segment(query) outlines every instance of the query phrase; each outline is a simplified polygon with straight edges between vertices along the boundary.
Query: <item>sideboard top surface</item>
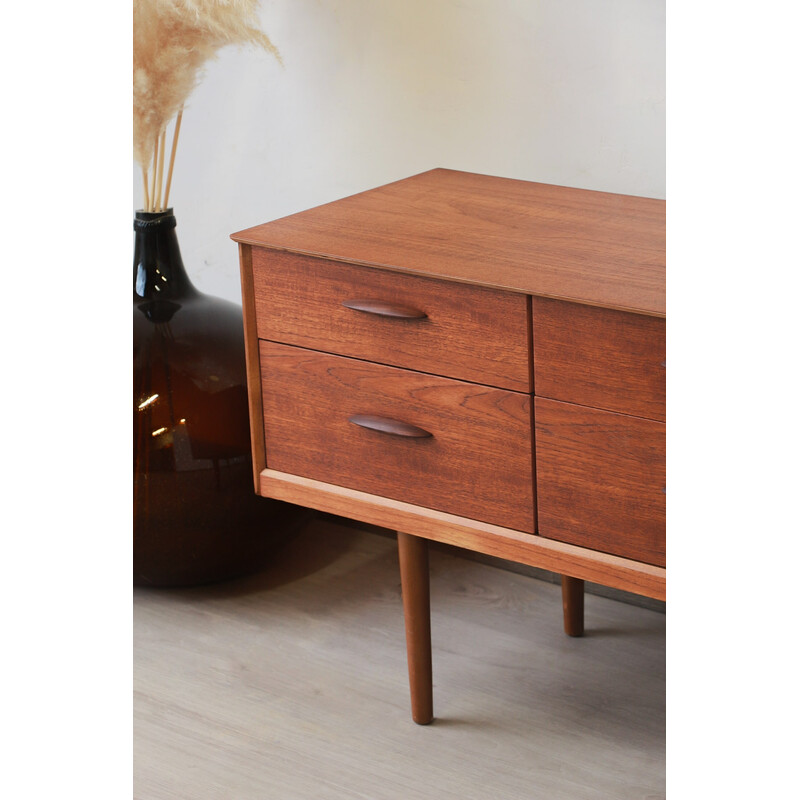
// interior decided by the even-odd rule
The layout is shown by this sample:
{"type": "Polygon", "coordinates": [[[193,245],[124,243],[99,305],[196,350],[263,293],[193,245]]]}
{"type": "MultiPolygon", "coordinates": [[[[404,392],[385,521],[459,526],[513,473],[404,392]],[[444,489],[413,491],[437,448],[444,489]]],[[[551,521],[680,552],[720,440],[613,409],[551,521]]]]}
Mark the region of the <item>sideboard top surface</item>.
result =
{"type": "Polygon", "coordinates": [[[661,200],[543,184],[442,169],[436,169],[233,234],[231,238],[240,243],[525,293],[658,316],[665,316],[665,201],[661,200]]]}

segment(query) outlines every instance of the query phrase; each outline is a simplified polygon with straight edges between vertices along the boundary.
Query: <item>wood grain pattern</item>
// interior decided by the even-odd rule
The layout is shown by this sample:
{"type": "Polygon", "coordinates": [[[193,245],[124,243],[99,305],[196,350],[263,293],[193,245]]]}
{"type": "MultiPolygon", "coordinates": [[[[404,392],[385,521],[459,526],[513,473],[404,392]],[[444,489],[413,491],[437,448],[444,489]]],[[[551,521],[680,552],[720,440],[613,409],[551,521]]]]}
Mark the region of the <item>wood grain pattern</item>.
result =
{"type": "Polygon", "coordinates": [[[652,317],[558,301],[533,297],[534,387],[538,396],[664,421],[665,417],[666,351],[665,320],[652,317]]]}
{"type": "Polygon", "coordinates": [[[256,304],[253,280],[252,253],[250,246],[239,245],[240,271],[246,367],[248,392],[250,437],[253,467],[254,492],[259,493],[259,474],[266,466],[266,458],[264,438],[263,409],[261,391],[260,361],[256,317],[256,304]]]}
{"type": "Polygon", "coordinates": [[[260,342],[268,467],[442,510],[453,511],[533,533],[532,462],[530,396],[269,342],[260,342]],[[431,438],[409,439],[365,429],[348,421],[355,414],[384,416],[417,426],[433,434],[431,438]]]}
{"type": "Polygon", "coordinates": [[[663,423],[535,397],[538,532],[542,536],[661,566],[665,564],[665,428],[663,423]]]}
{"type": "Polygon", "coordinates": [[[661,316],[665,314],[665,201],[577,189],[438,169],[233,234],[233,240],[255,245],[514,291],[661,316]]]}
{"type": "Polygon", "coordinates": [[[405,625],[412,717],[417,724],[424,725],[433,721],[432,652],[431,641],[429,562],[427,540],[398,531],[397,536],[405,625]]]}
{"type": "Polygon", "coordinates": [[[450,283],[256,248],[252,254],[259,337],[265,339],[519,391],[529,391],[528,344],[524,337],[527,311],[526,298],[518,294],[450,283]],[[343,303],[365,299],[417,309],[426,315],[418,319],[387,318],[347,308],[343,303]]]}
{"type": "Polygon", "coordinates": [[[408,503],[299,476],[280,472],[267,468],[260,475],[260,492],[262,496],[279,499],[386,528],[402,531],[488,555],[562,574],[660,600],[666,600],[666,572],[663,568],[482,522],[466,517],[425,508],[408,503]]]}

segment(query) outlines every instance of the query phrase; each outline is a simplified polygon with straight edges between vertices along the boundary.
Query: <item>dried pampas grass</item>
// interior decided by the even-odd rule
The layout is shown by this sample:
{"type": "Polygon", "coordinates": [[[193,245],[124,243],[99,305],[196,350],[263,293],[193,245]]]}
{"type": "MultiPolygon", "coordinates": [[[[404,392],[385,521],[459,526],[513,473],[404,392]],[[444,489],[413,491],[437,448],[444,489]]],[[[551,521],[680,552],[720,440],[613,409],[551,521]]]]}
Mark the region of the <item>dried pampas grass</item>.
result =
{"type": "Polygon", "coordinates": [[[266,35],[258,29],[256,12],[259,0],[134,0],[133,33],[133,125],[134,158],[141,165],[143,178],[144,208],[147,212],[164,210],[168,204],[174,161],[184,104],[199,81],[201,69],[208,60],[215,58],[218,50],[227,45],[255,45],[263,48],[280,60],[278,51],[266,35]],[[174,117],[175,123],[165,186],[163,193],[167,125],[174,117]]]}

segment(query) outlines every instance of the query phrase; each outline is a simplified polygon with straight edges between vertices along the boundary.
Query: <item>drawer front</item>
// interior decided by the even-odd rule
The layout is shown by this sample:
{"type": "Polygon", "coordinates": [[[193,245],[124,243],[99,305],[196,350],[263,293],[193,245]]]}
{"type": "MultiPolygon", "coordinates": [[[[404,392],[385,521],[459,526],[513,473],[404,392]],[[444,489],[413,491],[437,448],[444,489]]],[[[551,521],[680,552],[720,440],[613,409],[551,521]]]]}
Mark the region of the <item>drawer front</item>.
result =
{"type": "Polygon", "coordinates": [[[538,531],[542,536],[660,566],[665,566],[665,423],[543,399],[535,398],[535,431],[538,531]]]}
{"type": "Polygon", "coordinates": [[[581,305],[537,297],[533,301],[534,386],[535,395],[661,421],[665,419],[665,319],[581,305]]]}
{"type": "Polygon", "coordinates": [[[252,254],[258,334],[259,338],[524,392],[531,389],[528,347],[529,313],[528,298],[524,295],[432,279],[254,247],[252,254]]]}
{"type": "Polygon", "coordinates": [[[260,343],[267,464],[270,468],[531,533],[534,529],[530,396],[264,341],[260,343]]]}

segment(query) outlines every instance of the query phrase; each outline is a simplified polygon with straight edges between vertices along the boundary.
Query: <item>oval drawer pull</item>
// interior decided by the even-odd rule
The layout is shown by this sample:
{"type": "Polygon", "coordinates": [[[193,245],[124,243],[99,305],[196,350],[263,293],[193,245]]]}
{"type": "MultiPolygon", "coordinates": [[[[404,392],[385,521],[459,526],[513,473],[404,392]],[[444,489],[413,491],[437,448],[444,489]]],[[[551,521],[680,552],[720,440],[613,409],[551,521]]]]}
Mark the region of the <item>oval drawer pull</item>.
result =
{"type": "Polygon", "coordinates": [[[349,417],[348,421],[360,427],[387,434],[409,438],[428,438],[433,436],[433,434],[417,426],[397,420],[384,417],[369,415],[356,415],[349,417]]]}
{"type": "Polygon", "coordinates": [[[379,300],[365,299],[350,299],[342,302],[342,305],[350,309],[379,316],[400,319],[423,319],[427,318],[427,313],[409,306],[379,300]]]}

